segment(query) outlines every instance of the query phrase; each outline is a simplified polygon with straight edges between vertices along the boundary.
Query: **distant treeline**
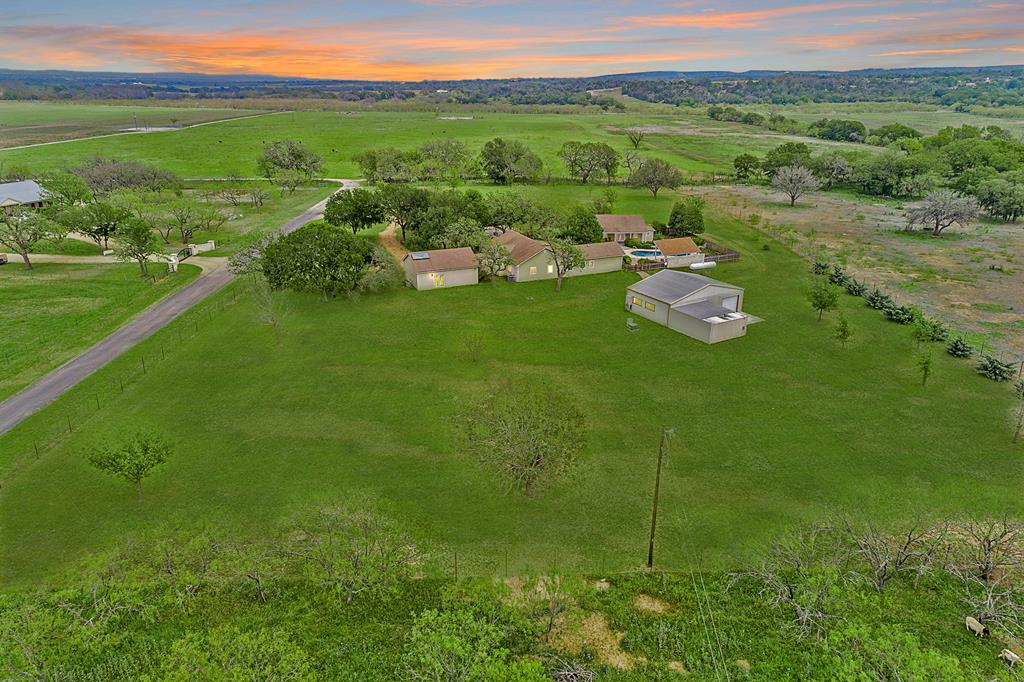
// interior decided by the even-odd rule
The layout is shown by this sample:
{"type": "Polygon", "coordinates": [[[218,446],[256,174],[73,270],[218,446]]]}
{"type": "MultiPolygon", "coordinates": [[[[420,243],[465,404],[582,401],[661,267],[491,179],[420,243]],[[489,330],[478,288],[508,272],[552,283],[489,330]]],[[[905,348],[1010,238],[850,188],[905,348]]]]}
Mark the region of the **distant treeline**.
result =
{"type": "Polygon", "coordinates": [[[829,102],[905,101],[956,106],[978,105],[995,106],[1024,104],[1024,67],[983,67],[892,71],[835,72],[667,73],[614,75],[589,78],[546,78],[408,82],[294,79],[173,74],[99,74],[71,72],[0,71],[0,98],[9,100],[112,99],[312,99],[358,102],[378,102],[418,100],[440,104],[570,105],[622,109],[623,102],[600,91],[619,88],[624,95],[649,102],[682,105],[829,102]]]}

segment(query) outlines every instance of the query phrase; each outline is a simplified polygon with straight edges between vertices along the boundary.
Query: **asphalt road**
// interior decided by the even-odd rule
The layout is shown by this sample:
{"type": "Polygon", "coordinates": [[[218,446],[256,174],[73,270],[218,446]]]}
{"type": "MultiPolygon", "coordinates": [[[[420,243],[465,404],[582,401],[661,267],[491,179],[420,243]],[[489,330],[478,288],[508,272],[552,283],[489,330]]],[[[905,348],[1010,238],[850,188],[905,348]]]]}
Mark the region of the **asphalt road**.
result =
{"type": "MultiPolygon", "coordinates": [[[[0,403],[0,434],[5,433],[30,416],[47,406],[69,389],[132,347],[168,324],[190,308],[226,286],[235,277],[225,268],[218,268],[200,277],[186,286],[156,303],[96,344],[19,392],[0,403]]],[[[325,199],[278,228],[277,232],[287,234],[320,217],[326,204],[325,199]]],[[[355,181],[339,180],[344,190],[358,186],[355,181]]]]}

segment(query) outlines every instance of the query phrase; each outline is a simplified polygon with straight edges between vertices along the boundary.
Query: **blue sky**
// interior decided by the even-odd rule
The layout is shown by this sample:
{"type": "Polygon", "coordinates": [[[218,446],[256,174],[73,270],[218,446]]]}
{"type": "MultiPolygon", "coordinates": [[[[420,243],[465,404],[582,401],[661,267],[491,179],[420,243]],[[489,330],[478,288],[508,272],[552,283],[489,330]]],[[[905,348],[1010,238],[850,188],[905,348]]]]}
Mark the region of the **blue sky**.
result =
{"type": "Polygon", "coordinates": [[[761,0],[730,2],[605,0],[438,0],[362,1],[292,0],[180,0],[164,6],[118,0],[28,2],[24,0],[4,0],[4,23],[0,27],[0,67],[225,73],[266,73],[291,76],[400,79],[588,75],[644,70],[844,69],[870,67],[1024,64],[1024,2],[963,0],[896,1],[868,0],[804,2],[761,0]]]}

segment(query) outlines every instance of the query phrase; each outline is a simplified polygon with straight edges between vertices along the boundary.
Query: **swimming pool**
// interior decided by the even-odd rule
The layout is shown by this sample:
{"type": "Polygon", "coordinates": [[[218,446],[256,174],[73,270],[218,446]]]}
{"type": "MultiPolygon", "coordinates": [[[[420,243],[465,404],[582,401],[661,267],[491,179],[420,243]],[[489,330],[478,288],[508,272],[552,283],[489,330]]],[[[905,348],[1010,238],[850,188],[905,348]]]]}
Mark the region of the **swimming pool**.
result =
{"type": "Polygon", "coordinates": [[[662,258],[662,253],[657,250],[632,250],[629,255],[635,258],[662,258]]]}

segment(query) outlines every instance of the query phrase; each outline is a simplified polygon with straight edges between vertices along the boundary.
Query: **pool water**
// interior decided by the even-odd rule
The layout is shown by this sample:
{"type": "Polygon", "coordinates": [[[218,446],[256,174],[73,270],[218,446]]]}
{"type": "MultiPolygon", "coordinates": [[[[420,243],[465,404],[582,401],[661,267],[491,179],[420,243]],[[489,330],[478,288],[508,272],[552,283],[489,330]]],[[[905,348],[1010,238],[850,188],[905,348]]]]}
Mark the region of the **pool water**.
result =
{"type": "Polygon", "coordinates": [[[640,258],[661,258],[663,254],[659,251],[655,250],[633,250],[629,255],[633,257],[640,258]]]}

